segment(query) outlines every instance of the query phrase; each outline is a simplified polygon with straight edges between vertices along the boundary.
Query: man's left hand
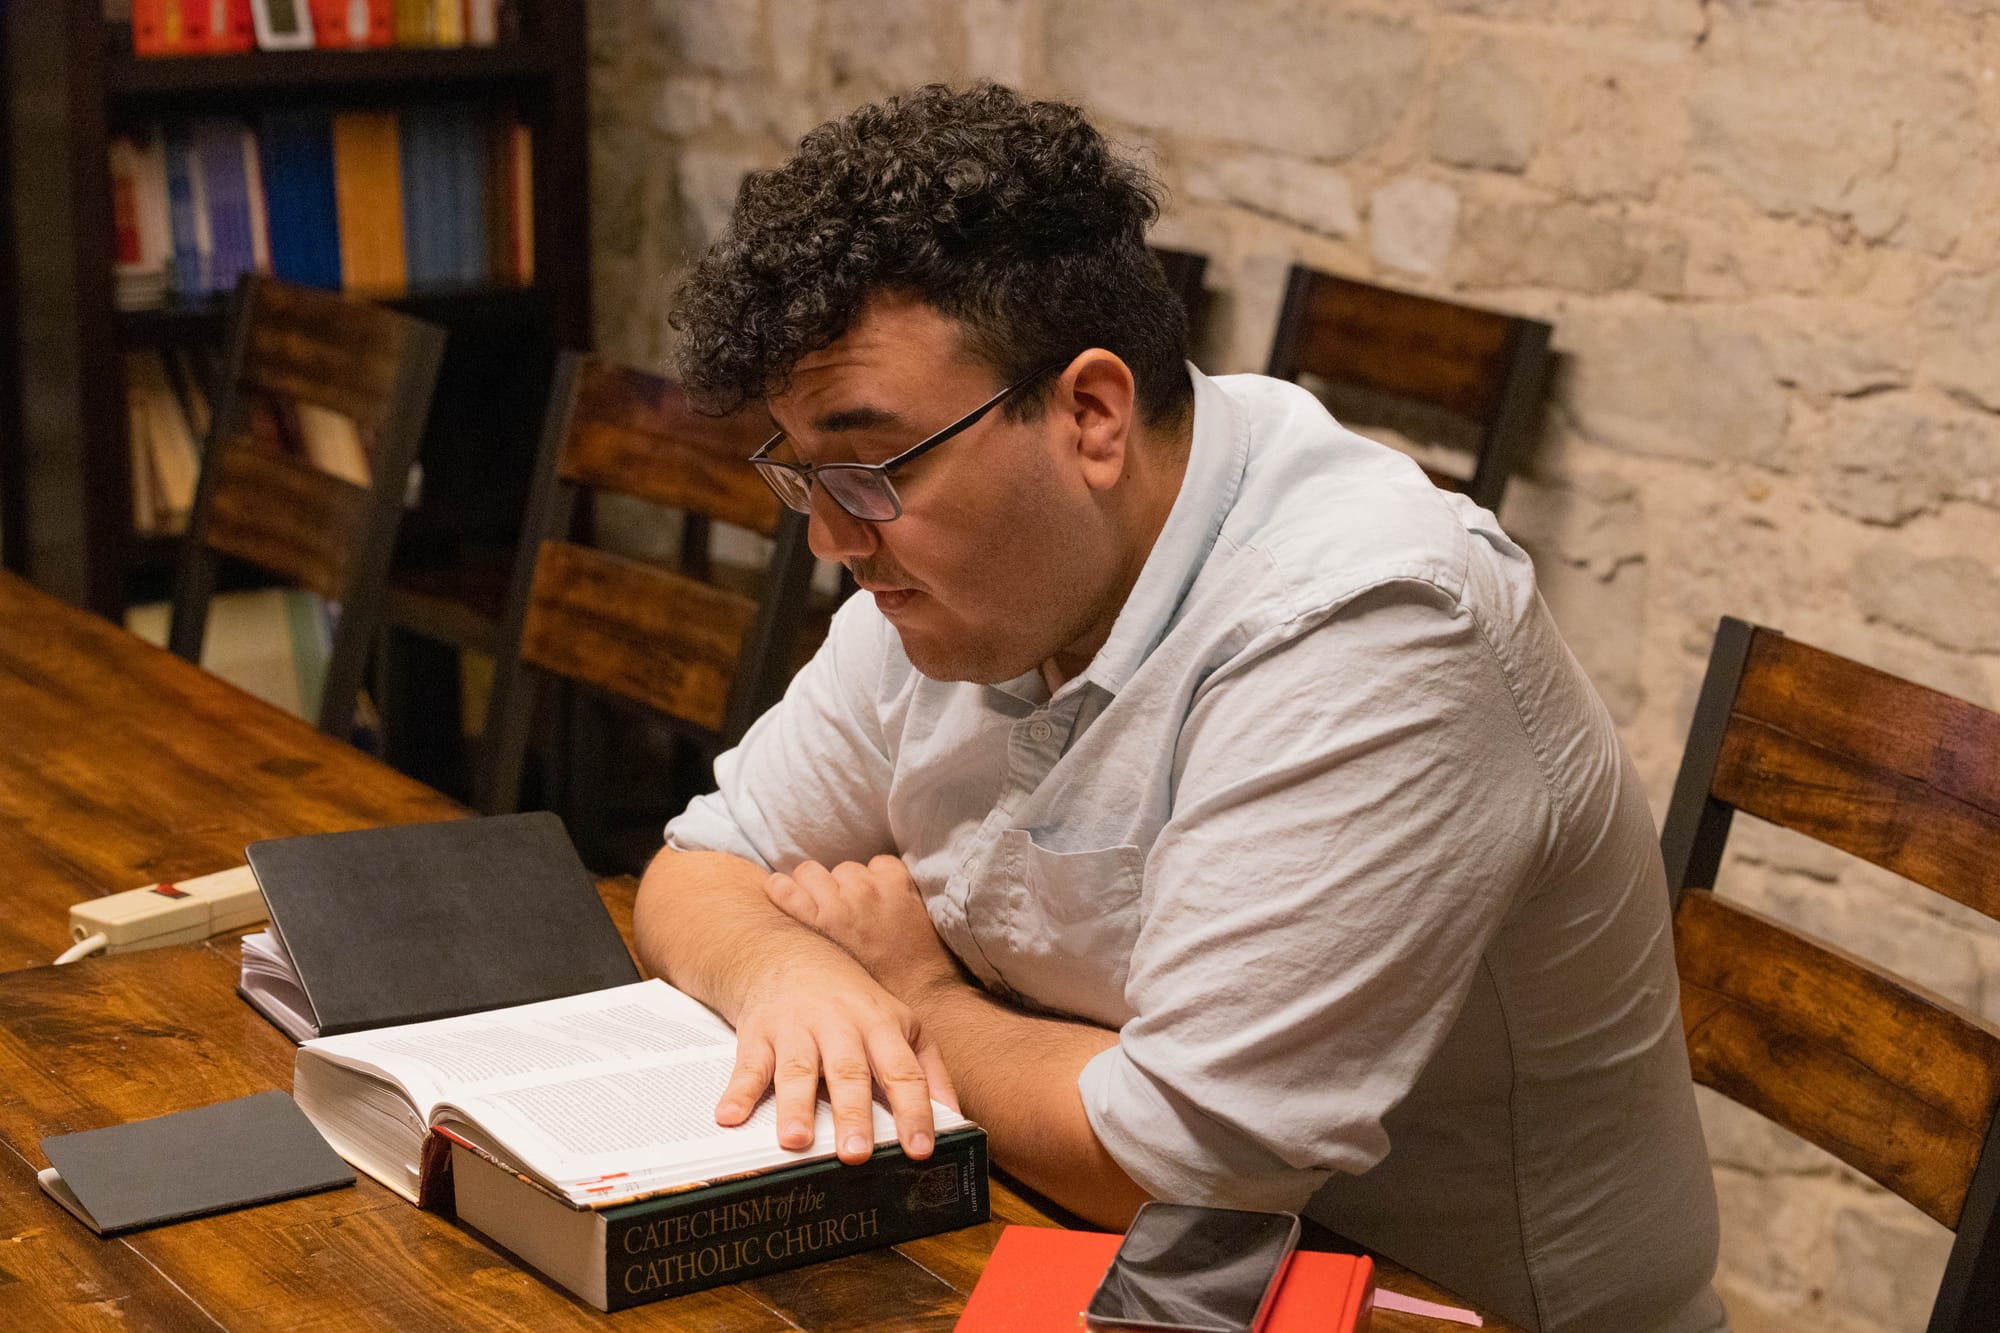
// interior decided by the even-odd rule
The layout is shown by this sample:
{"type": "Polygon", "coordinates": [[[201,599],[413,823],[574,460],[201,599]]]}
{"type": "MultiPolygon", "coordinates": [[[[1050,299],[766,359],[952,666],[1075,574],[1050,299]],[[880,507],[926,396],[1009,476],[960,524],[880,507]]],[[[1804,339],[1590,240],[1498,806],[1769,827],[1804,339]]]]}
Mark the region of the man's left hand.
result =
{"type": "Polygon", "coordinates": [[[774,905],[846,950],[892,993],[905,1002],[937,982],[957,982],[959,974],[955,960],[938,937],[905,862],[896,856],[878,855],[865,864],[844,862],[829,869],[816,862],[802,862],[789,874],[772,874],[764,887],[774,905]]]}

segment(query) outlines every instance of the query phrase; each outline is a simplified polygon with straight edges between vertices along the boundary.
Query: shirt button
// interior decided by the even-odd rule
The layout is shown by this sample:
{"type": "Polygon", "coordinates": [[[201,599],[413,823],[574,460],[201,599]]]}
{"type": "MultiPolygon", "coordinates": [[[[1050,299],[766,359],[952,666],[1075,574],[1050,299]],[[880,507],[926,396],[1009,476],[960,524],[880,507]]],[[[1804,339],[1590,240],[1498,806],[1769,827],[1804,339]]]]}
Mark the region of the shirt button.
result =
{"type": "Polygon", "coordinates": [[[1053,730],[1049,723],[1043,720],[1035,720],[1028,726],[1028,733],[1031,739],[1036,742],[1046,742],[1053,735],[1053,730]]]}

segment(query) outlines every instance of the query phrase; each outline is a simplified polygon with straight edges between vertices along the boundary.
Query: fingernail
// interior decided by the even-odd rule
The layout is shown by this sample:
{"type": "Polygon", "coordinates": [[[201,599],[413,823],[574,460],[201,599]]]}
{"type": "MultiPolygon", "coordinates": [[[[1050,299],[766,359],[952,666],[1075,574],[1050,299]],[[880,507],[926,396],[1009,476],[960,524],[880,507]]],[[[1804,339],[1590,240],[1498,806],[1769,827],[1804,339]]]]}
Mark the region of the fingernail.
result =
{"type": "Polygon", "coordinates": [[[718,1104],[716,1111],[717,1115],[723,1117],[736,1117],[741,1115],[742,1111],[740,1104],[732,1100],[726,1100],[718,1104]]]}
{"type": "Polygon", "coordinates": [[[785,1128],[784,1132],[787,1137],[794,1138],[807,1137],[810,1133],[808,1126],[802,1121],[791,1121],[785,1128]]]}
{"type": "Polygon", "coordinates": [[[921,1157],[926,1156],[931,1152],[933,1145],[932,1137],[928,1134],[919,1132],[911,1137],[910,1144],[910,1155],[914,1157],[921,1157]]]}
{"type": "Polygon", "coordinates": [[[866,1137],[858,1134],[849,1135],[845,1143],[844,1151],[851,1155],[868,1153],[870,1144],[866,1137]]]}

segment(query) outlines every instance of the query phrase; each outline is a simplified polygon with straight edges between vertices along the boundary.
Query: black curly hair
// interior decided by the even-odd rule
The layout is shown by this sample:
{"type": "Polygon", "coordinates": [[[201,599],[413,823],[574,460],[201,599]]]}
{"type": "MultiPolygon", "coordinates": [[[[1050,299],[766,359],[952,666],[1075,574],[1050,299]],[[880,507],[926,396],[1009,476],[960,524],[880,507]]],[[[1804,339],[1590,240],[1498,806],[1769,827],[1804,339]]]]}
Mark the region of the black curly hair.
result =
{"type": "MultiPolygon", "coordinates": [[[[1134,372],[1139,409],[1149,425],[1179,420],[1192,404],[1192,386],[1185,369],[1186,317],[1144,241],[1159,212],[1163,188],[1143,167],[1119,157],[1075,105],[1027,100],[1008,88],[983,82],[962,90],[934,84],[860,108],[809,132],[785,166],[749,174],[740,185],[731,223],[681,283],[670,322],[681,332],[678,371],[695,400],[720,413],[781,393],[800,358],[838,339],[870,296],[887,290],[913,293],[965,328],[967,349],[1008,382],[1094,346],[1116,353],[1134,372]]],[[[1038,414],[1047,386],[1032,386],[1007,404],[1017,419],[1038,414]]]]}

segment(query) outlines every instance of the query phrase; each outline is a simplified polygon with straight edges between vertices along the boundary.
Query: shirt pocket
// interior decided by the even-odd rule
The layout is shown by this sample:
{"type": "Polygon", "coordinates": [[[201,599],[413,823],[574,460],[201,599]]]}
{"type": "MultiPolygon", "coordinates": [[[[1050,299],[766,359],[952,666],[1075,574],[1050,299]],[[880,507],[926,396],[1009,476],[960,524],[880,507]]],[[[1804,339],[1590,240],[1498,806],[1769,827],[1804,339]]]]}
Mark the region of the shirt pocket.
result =
{"type": "Polygon", "coordinates": [[[1129,844],[1099,849],[1060,851],[1041,845],[1032,830],[1017,828],[1002,831],[993,864],[993,879],[978,896],[995,904],[997,937],[987,955],[1012,991],[1040,1006],[1117,1028],[1133,1015],[1123,995],[1138,929],[1145,854],[1138,846],[1129,844]]]}

